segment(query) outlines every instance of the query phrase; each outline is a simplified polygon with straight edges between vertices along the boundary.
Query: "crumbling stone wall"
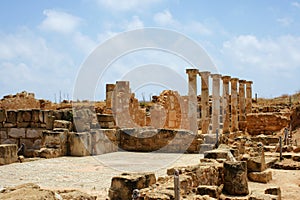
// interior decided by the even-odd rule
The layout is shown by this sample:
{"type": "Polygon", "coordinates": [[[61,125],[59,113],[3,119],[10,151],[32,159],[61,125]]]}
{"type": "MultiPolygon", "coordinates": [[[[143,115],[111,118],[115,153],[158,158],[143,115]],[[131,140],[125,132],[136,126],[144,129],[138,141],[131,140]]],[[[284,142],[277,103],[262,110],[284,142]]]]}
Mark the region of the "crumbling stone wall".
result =
{"type": "Polygon", "coordinates": [[[119,144],[120,148],[127,151],[150,152],[154,151],[163,152],[180,152],[199,153],[200,149],[200,145],[204,142],[201,135],[194,135],[191,131],[183,130],[164,129],[136,128],[131,128],[129,129],[122,129],[118,130],[119,140],[119,144]]]}
{"type": "Polygon", "coordinates": [[[281,114],[275,113],[253,113],[251,114],[247,114],[247,132],[251,135],[257,135],[262,134],[269,135],[281,130],[282,129],[286,127],[289,127],[290,122],[289,118],[281,114]]]}
{"type": "MultiPolygon", "coordinates": [[[[0,110],[0,144],[16,144],[20,147],[23,142],[25,145],[25,154],[29,157],[33,156],[33,151],[41,148],[42,136],[42,132],[45,130],[52,130],[54,127],[54,120],[72,120],[72,115],[71,110],[49,111],[50,110],[31,109],[23,110],[0,110]]],[[[72,127],[70,124],[70,130],[72,127]]]]}
{"type": "Polygon", "coordinates": [[[291,120],[291,130],[297,130],[295,129],[300,128],[300,105],[296,105],[298,106],[294,106],[292,110],[291,117],[290,116],[291,120]]]}
{"type": "Polygon", "coordinates": [[[163,128],[170,129],[185,129],[189,130],[188,111],[188,97],[186,96],[180,96],[178,92],[176,91],[169,90],[165,90],[157,97],[155,97],[154,102],[163,107],[160,107],[161,111],[165,116],[164,118],[160,119],[160,120],[165,122],[163,126],[163,128]]]}
{"type": "Polygon", "coordinates": [[[53,107],[52,103],[50,101],[44,100],[39,100],[35,99],[35,97],[34,93],[28,93],[24,91],[23,92],[15,94],[16,95],[7,95],[3,97],[4,98],[0,100],[0,108],[5,109],[10,109],[14,110],[21,109],[49,109],[53,107]]]}

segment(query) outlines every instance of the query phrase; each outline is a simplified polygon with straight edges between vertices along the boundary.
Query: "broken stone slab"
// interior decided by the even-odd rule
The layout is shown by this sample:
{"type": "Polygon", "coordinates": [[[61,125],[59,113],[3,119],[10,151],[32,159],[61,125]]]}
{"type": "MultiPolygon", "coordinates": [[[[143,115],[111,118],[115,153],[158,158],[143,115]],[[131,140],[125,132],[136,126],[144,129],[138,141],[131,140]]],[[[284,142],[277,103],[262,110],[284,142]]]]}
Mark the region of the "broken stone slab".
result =
{"type": "Polygon", "coordinates": [[[215,150],[207,151],[204,153],[204,158],[215,159],[225,159],[229,161],[236,161],[236,159],[235,159],[230,151],[231,150],[223,149],[213,149],[215,150]]]}
{"type": "Polygon", "coordinates": [[[249,193],[247,175],[247,164],[245,161],[241,161],[235,162],[226,161],[225,163],[224,161],[224,185],[223,192],[224,192],[230,195],[248,195],[249,193]]]}
{"type": "Polygon", "coordinates": [[[261,155],[256,157],[252,157],[248,158],[247,162],[247,166],[248,172],[260,172],[264,171],[267,167],[265,160],[265,157],[263,151],[261,155]]]}
{"type": "Polygon", "coordinates": [[[269,194],[278,196],[278,200],[281,200],[281,191],[280,187],[271,187],[266,189],[265,190],[265,194],[269,194]]]}
{"type": "Polygon", "coordinates": [[[297,162],[300,162],[300,155],[293,155],[292,159],[297,162]]]}
{"type": "Polygon", "coordinates": [[[45,158],[56,158],[62,156],[61,150],[60,149],[48,148],[42,148],[36,153],[40,156],[38,157],[45,158]]]}
{"type": "Polygon", "coordinates": [[[16,162],[18,160],[17,151],[17,145],[15,144],[1,144],[0,147],[0,165],[10,164],[16,162]]]}
{"type": "Polygon", "coordinates": [[[124,173],[124,174],[112,178],[111,185],[108,196],[112,200],[128,199],[132,199],[132,193],[134,189],[139,189],[146,188],[156,183],[156,178],[154,173],[131,174],[124,173]]]}
{"type": "Polygon", "coordinates": [[[250,181],[262,183],[267,183],[272,180],[272,171],[270,170],[266,170],[262,172],[252,172],[248,173],[248,178],[250,181]]]}
{"type": "Polygon", "coordinates": [[[219,199],[219,197],[222,191],[223,187],[223,185],[219,186],[213,186],[205,185],[201,185],[197,187],[196,194],[199,195],[207,195],[213,198],[219,199]]]}

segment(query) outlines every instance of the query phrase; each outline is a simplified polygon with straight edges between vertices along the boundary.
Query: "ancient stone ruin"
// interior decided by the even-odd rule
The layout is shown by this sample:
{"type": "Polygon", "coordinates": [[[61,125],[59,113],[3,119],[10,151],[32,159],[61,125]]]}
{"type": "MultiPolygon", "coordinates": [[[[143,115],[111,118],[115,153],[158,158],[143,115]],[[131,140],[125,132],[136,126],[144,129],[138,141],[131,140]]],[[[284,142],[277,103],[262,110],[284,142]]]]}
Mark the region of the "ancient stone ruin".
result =
{"type": "Polygon", "coordinates": [[[156,177],[154,173],[134,174],[125,173],[112,178],[111,186],[108,193],[109,199],[133,199],[134,194],[138,192],[136,199],[180,199],[199,199],[281,199],[281,191],[279,186],[266,188],[264,193],[252,193],[249,182],[268,184],[272,179],[272,168],[300,170],[300,142],[297,137],[300,133],[300,106],[287,104],[261,106],[252,96],[252,82],[196,69],[187,69],[188,95],[184,96],[176,91],[166,90],[161,92],[160,96],[152,96],[152,102],[141,104],[132,92],[128,81],[118,81],[114,84],[106,84],[106,101],[100,108],[95,102],[74,102],[60,106],[44,101],[34,99],[34,94],[24,92],[16,95],[8,95],[1,100],[0,119],[0,166],[16,162],[23,162],[30,158],[54,158],[64,156],[92,156],[122,151],[137,152],[182,153],[205,154],[197,165],[173,168],[168,169],[165,177],[156,177]],[[197,78],[201,78],[201,94],[198,94],[197,78]],[[179,178],[178,186],[174,186],[174,172],[179,178]]]}

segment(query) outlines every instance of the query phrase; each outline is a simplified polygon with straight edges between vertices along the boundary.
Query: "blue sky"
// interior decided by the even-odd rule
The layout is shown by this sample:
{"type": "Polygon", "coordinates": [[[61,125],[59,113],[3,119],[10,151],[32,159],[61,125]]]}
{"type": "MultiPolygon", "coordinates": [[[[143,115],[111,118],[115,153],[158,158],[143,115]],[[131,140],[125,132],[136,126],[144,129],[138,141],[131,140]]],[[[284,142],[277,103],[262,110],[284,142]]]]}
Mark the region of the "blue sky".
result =
{"type": "MultiPolygon", "coordinates": [[[[96,47],[109,38],[125,31],[147,27],[160,27],[177,31],[191,38],[201,45],[213,60],[221,74],[254,81],[253,93],[258,93],[258,96],[269,97],[279,96],[283,94],[291,94],[300,90],[300,1],[294,0],[247,0],[239,1],[229,0],[225,1],[217,0],[192,0],[188,1],[174,0],[82,0],[75,1],[67,0],[62,1],[58,0],[32,1],[11,0],[1,2],[0,11],[0,95],[13,94],[24,90],[36,93],[37,98],[44,98],[54,101],[54,94],[58,95],[60,90],[63,96],[71,96],[76,78],[82,64],[87,57],[96,47]]],[[[116,64],[120,71],[132,67],[128,58],[116,64]]],[[[181,65],[178,72],[185,77],[185,66],[174,58],[170,57],[172,65],[181,65]]],[[[96,95],[96,99],[103,99],[105,87],[101,81],[96,95]]],[[[112,83],[121,78],[112,72],[105,80],[112,83]]],[[[137,53],[136,57],[143,57],[137,53]]]]}

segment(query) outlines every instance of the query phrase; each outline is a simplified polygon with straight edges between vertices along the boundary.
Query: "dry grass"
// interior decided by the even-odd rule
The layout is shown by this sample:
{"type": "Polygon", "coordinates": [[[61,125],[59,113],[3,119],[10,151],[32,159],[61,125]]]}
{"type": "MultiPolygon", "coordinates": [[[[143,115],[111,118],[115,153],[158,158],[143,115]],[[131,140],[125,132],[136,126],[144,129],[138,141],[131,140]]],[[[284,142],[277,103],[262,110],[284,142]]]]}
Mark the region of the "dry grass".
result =
{"type": "Polygon", "coordinates": [[[281,97],[276,97],[271,99],[263,98],[258,98],[257,103],[259,105],[263,106],[280,105],[290,105],[299,104],[300,102],[300,91],[292,95],[288,95],[286,94],[279,96],[281,97]]]}

